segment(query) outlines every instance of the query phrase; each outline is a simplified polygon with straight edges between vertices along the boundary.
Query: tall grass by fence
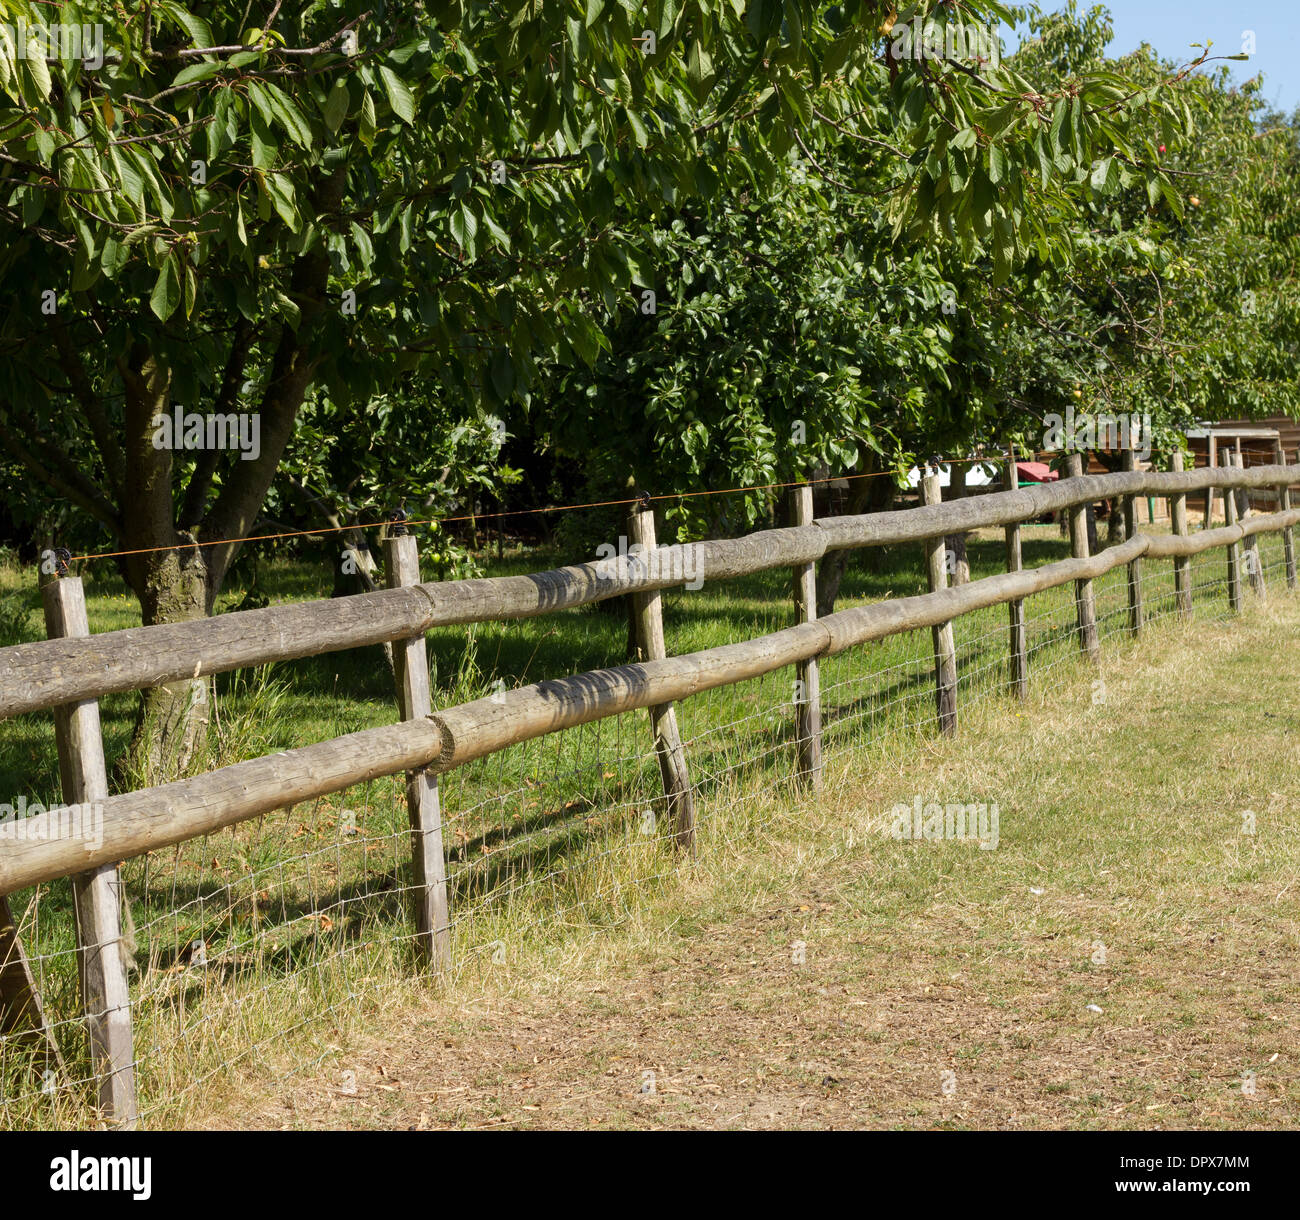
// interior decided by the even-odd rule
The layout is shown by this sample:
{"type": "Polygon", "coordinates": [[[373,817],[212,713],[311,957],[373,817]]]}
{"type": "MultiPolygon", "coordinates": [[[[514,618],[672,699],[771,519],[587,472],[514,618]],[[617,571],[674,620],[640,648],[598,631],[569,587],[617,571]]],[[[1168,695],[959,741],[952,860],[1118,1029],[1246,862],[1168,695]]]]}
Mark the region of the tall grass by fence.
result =
{"type": "MultiPolygon", "coordinates": [[[[709,583],[790,568],[798,619],[756,638],[669,656],[658,593],[689,581],[680,552],[652,547],[649,514],[635,513],[631,532],[648,546],[642,554],[521,577],[421,585],[411,537],[390,541],[385,592],[246,612],[195,623],[88,635],[78,579],[58,580],[43,592],[52,640],[0,650],[0,713],[56,709],[64,799],[95,808],[100,833],[66,835],[51,811],[24,820],[25,835],[0,845],[0,891],[12,912],[1,945],[0,1124],[164,1121],[233,1061],[293,1048],[298,1067],[324,1054],[361,998],[400,979],[444,978],[508,959],[522,926],[541,938],[619,920],[643,889],[672,874],[682,853],[756,841],[767,805],[747,798],[755,781],[782,786],[790,802],[814,799],[819,774],[836,757],[894,736],[956,729],[968,701],[1022,691],[1074,657],[1095,665],[1116,636],[1139,632],[1157,618],[1239,610],[1243,588],[1295,587],[1294,513],[1280,490],[1278,513],[1249,517],[1238,497],[1285,487],[1293,472],[1280,466],[1085,477],[894,513],[813,521],[798,488],[792,528],[696,545],[691,568],[709,583]],[[173,784],[109,797],[96,700],[112,692],[392,640],[402,721],[243,761],[173,784]],[[629,594],[636,596],[640,662],[522,686],[432,710],[424,632],[483,621],[509,622],[629,594]],[[818,622],[809,572],[827,550],[916,543],[927,550],[929,592],[851,608],[818,622]],[[1094,499],[1122,497],[1131,527],[1137,495],[1170,495],[1175,535],[1141,534],[1094,556],[1080,515],[1094,499]],[[1006,528],[1010,571],[949,589],[943,537],[992,525],[1006,528]],[[1073,515],[1072,559],[1020,570],[1020,527],[1049,511],[1073,515]],[[1209,487],[1228,489],[1229,525],[1189,535],[1179,498],[1209,487]]],[[[269,678],[258,687],[264,715],[274,715],[275,686],[269,678]]]]}

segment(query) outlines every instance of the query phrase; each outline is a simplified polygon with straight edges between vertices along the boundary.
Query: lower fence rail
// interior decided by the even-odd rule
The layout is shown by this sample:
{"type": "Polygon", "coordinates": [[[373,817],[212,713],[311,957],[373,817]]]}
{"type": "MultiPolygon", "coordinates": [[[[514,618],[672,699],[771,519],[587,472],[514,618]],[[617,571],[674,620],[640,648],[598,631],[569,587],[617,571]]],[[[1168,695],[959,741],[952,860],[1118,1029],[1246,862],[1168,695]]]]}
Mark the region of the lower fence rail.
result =
{"type": "MultiPolygon", "coordinates": [[[[944,731],[946,706],[935,700],[936,657],[929,634],[948,625],[953,702],[1024,693],[1048,671],[1150,622],[1239,605],[1242,583],[1261,591],[1267,571],[1293,585],[1290,534],[1300,515],[1280,496],[1281,510],[1189,535],[1176,510],[1170,536],[1136,534],[1130,505],[1128,540],[1093,556],[1075,539],[1075,557],[1022,571],[1019,533],[1008,535],[1008,572],[951,588],[930,562],[933,592],[850,608],[817,620],[809,564],[793,566],[799,623],[765,636],[677,657],[648,655],[638,663],[531,684],[435,712],[419,684],[426,660],[396,648],[402,720],[140,791],[97,798],[101,842],[61,839],[55,810],[26,819],[26,836],[0,845],[0,896],[15,909],[0,933],[5,1004],[0,1025],[0,1127],[45,1121],[132,1124],[139,1113],[163,1121],[233,1061],[255,1055],[273,1065],[288,1053],[284,1039],[311,1028],[320,1039],[315,1057],[297,1054],[296,1064],[318,1062],[358,1004],[424,960],[447,972],[510,961],[517,929],[582,917],[597,925],[618,921],[636,891],[672,874],[682,841],[681,796],[705,811],[702,850],[717,849],[720,835],[743,839],[773,808],[742,794],[748,775],[815,789],[828,760],[899,733],[944,731]],[[113,873],[120,861],[126,925],[94,933],[41,887],[63,877],[113,873]],[[134,1020],[134,1050],[94,1032],[107,1006],[75,999],[88,949],[108,950],[131,995],[111,1010],[134,1020]],[[663,770],[663,735],[645,736],[638,712],[678,704],[682,774],[663,770]],[[1209,566],[1219,548],[1242,550],[1234,567],[1209,566]],[[419,856],[433,829],[438,834],[435,862],[419,856]],[[1081,615],[1079,587],[1087,583],[1091,614],[1081,615]],[[1004,605],[1016,607],[1009,650],[1004,605]],[[811,672],[818,716],[807,713],[811,672]]],[[[413,539],[402,539],[390,555],[391,580],[405,584],[419,578],[413,539]]],[[[75,599],[78,581],[68,577],[54,596],[75,599]]],[[[77,751],[59,735],[64,768],[77,751]]]]}

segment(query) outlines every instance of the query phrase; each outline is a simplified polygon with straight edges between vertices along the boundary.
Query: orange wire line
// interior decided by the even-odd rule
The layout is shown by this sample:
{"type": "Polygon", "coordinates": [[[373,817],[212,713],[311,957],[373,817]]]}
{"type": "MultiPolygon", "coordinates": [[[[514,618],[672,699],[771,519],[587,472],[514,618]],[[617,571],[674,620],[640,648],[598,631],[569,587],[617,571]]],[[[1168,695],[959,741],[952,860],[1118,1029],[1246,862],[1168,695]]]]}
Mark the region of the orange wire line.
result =
{"type": "MultiPolygon", "coordinates": [[[[381,527],[392,522],[376,522],[324,527],[178,544],[71,556],[69,562],[84,562],[176,550],[206,548],[226,545],[314,536],[357,530],[362,531],[381,527]]],[[[641,496],[623,499],[557,506],[416,520],[404,520],[399,523],[404,527],[453,524],[468,521],[495,520],[510,517],[547,514],[607,507],[622,507],[641,502],[641,496]]],[[[842,475],[780,483],[650,495],[647,500],[655,502],[768,490],[782,490],[805,485],[815,485],[892,476],[894,471],[885,471],[842,475]]],[[[995,463],[1004,460],[1002,455],[991,457],[942,460],[942,465],[951,466],[961,464],[971,465],[995,463]]],[[[1017,461],[1034,460],[1045,455],[1036,452],[1018,456],[1017,461]]],[[[927,466],[929,462],[917,461],[918,469],[927,466]]]]}

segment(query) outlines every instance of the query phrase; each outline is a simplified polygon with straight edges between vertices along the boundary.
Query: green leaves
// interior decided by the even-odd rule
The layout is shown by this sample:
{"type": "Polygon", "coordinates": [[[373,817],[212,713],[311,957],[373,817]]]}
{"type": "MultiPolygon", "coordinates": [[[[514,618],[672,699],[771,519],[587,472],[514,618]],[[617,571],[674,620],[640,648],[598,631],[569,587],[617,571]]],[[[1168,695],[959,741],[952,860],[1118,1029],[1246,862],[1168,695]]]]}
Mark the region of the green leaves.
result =
{"type": "Polygon", "coordinates": [[[207,48],[216,45],[208,22],[192,13],[181,5],[170,0],[155,0],[155,8],[188,34],[195,48],[207,48]]]}
{"type": "Polygon", "coordinates": [[[183,266],[183,298],[186,319],[190,319],[193,315],[196,303],[198,282],[196,273],[192,263],[186,260],[183,266]]]}
{"type": "Polygon", "coordinates": [[[174,250],[166,257],[159,271],[150,299],[150,306],[154,313],[161,321],[166,322],[175,311],[181,300],[181,277],[179,263],[174,250]]]}
{"type": "Polygon", "coordinates": [[[515,385],[515,377],[514,368],[509,351],[500,347],[493,355],[490,365],[490,381],[497,398],[503,402],[509,400],[515,385]]]}
{"type": "Polygon", "coordinates": [[[42,100],[48,100],[51,94],[52,82],[44,57],[40,55],[28,55],[21,61],[23,69],[30,82],[36,97],[42,100]]]}
{"type": "Polygon", "coordinates": [[[340,79],[333,84],[322,108],[323,116],[327,127],[331,134],[337,133],[347,117],[350,104],[350,94],[346,80],[340,79]]]}
{"type": "Polygon", "coordinates": [[[983,129],[987,137],[995,139],[1011,127],[1021,114],[1024,108],[1022,102],[1017,99],[1007,103],[996,111],[983,123],[983,129]]]}
{"type": "MultiPolygon", "coordinates": [[[[1250,166],[1249,143],[1186,143],[1193,122],[1223,133],[1206,100],[1217,87],[1206,79],[1170,85],[1155,63],[1108,63],[1092,16],[1070,19],[974,77],[949,61],[882,58],[881,4],[828,6],[805,0],[538,4],[404,6],[391,43],[364,30],[361,55],[299,53],[339,30],[351,8],[329,3],[281,7],[271,36],[243,24],[268,18],[239,4],[157,1],[155,47],[187,51],[180,59],[144,55],[137,22],[102,75],[13,58],[0,30],[0,84],[13,106],[0,120],[17,238],[5,254],[7,283],[69,285],[78,327],[91,291],[106,322],[105,352],[138,340],[160,349],[189,393],[206,393],[226,360],[232,318],[275,333],[294,328],[325,388],[358,411],[373,398],[401,415],[408,390],[436,360],[440,411],[568,398],[546,382],[594,368],[568,407],[567,450],[634,462],[661,452],[671,478],[764,482],[776,466],[812,457],[786,442],[792,403],[818,431],[815,458],[840,465],[867,447],[892,456],[893,436],[960,436],[997,416],[1001,395],[1042,404],[1097,353],[1070,347],[1070,327],[1117,347],[1107,275],[1127,292],[1173,249],[1195,270],[1206,243],[1232,244],[1219,219],[1232,188],[1196,182],[1208,206],[1181,211],[1191,190],[1163,166],[1234,182],[1237,171],[1208,162],[1221,146],[1250,166]],[[1062,287],[1066,265],[1096,298],[1082,306],[1062,287]],[[335,308],[341,292],[364,288],[366,308],[356,316],[335,308]],[[1052,318],[1055,338],[1038,335],[1025,317],[1052,318]],[[659,294],[656,315],[639,312],[644,289],[659,294]],[[938,304],[947,283],[960,292],[952,313],[938,304]],[[648,28],[659,44],[650,58],[638,40],[648,28]],[[1011,300],[1023,311],[1003,335],[1011,300]],[[239,54],[206,51],[245,42],[239,54]]],[[[1281,222],[1259,246],[1295,258],[1294,236],[1281,222]]],[[[256,343],[247,382],[265,385],[271,344],[256,343]]],[[[120,402],[119,374],[107,358],[95,369],[111,402],[120,402]]],[[[1133,315],[1150,328],[1172,310],[1168,299],[1133,315]]],[[[987,0],[968,0],[963,20],[1001,15],[987,0]]],[[[1260,201],[1261,214],[1289,217],[1284,200],[1260,201]]],[[[44,330],[31,328],[32,351],[45,351],[44,330]]]]}
{"type": "Polygon", "coordinates": [[[652,288],[656,282],[653,267],[649,260],[638,250],[628,246],[623,252],[632,280],[636,284],[644,288],[652,288]]]}
{"type": "Polygon", "coordinates": [[[1054,106],[1050,130],[1050,146],[1052,150],[1054,161],[1062,152],[1067,151],[1067,145],[1063,136],[1066,120],[1069,114],[1069,100],[1061,97],[1054,106]]]}
{"type": "Polygon", "coordinates": [[[594,365],[601,352],[610,346],[603,332],[586,315],[582,314],[572,318],[566,332],[573,349],[582,361],[589,367],[594,365]]]}
{"type": "Polygon", "coordinates": [[[702,40],[696,39],[692,43],[687,63],[687,81],[693,95],[698,102],[703,102],[710,92],[716,79],[712,58],[704,47],[702,40]]]}
{"type": "Polygon", "coordinates": [[[472,260],[475,256],[478,225],[477,219],[467,205],[462,203],[451,215],[449,225],[452,237],[465,253],[466,257],[472,260]]]}
{"type": "Polygon", "coordinates": [[[248,85],[249,96],[268,125],[273,122],[283,130],[300,148],[310,149],[312,145],[312,134],[310,126],[296,104],[275,85],[257,80],[249,80],[248,85]]]}
{"type": "Polygon", "coordinates": [[[178,87],[213,78],[221,72],[223,65],[214,61],[202,61],[189,65],[181,70],[172,81],[172,87],[178,87]]]}
{"type": "Polygon", "coordinates": [[[400,120],[409,125],[414,123],[415,115],[415,101],[412,92],[397,74],[386,65],[380,65],[378,71],[389,104],[400,120]]]}
{"type": "Polygon", "coordinates": [[[813,121],[813,107],[811,95],[808,86],[801,80],[789,78],[782,80],[779,89],[780,96],[783,107],[791,121],[798,127],[808,127],[813,121]]]}
{"type": "Polygon", "coordinates": [[[642,121],[635,111],[629,109],[625,111],[627,124],[632,134],[636,147],[643,149],[647,147],[649,142],[648,133],[642,121]]]}
{"type": "Polygon", "coordinates": [[[1037,157],[1040,174],[1040,188],[1045,192],[1053,179],[1054,169],[1054,164],[1046,133],[1040,130],[1035,139],[1034,149],[1037,157]]]}
{"type": "Polygon", "coordinates": [[[1114,156],[1108,156],[1097,162],[1093,170],[1090,180],[1092,188],[1099,193],[1108,193],[1113,191],[1119,186],[1119,166],[1114,156]]]}
{"type": "Polygon", "coordinates": [[[276,173],[259,173],[256,176],[262,204],[275,212],[290,230],[296,233],[300,226],[300,218],[298,214],[293,183],[287,175],[276,173]]]}
{"type": "Polygon", "coordinates": [[[989,149],[988,177],[990,182],[994,185],[1000,184],[1007,173],[1007,156],[998,145],[994,144],[989,149]]]}
{"type": "Polygon", "coordinates": [[[657,18],[651,17],[652,26],[660,43],[666,43],[671,37],[681,8],[679,0],[658,0],[657,4],[651,4],[651,13],[657,7],[658,11],[657,18]]]}
{"type": "Polygon", "coordinates": [[[861,43],[861,32],[855,27],[850,27],[828,46],[821,63],[821,73],[823,77],[831,77],[838,73],[848,62],[852,53],[861,43]]]}

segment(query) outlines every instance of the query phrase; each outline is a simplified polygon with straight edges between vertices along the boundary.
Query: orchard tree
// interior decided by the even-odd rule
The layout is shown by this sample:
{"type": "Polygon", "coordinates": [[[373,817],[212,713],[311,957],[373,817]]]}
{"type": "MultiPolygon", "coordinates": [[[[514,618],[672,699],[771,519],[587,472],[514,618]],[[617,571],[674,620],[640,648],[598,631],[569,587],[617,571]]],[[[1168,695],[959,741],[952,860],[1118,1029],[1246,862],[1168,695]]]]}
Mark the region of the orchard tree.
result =
{"type": "MultiPolygon", "coordinates": [[[[1165,147],[1187,139],[1195,119],[1187,104],[1189,68],[1160,70],[1148,53],[1119,63],[1104,58],[1111,31],[1104,11],[1031,17],[1030,37],[1013,59],[973,72],[981,87],[1019,90],[976,137],[951,139],[929,106],[931,61],[909,77],[894,57],[896,33],[875,73],[869,137],[815,107],[815,124],[773,144],[786,158],[784,174],[759,197],[744,189],[696,201],[647,222],[645,243],[657,265],[676,269],[653,317],[623,317],[595,370],[560,369],[563,392],[537,426],[539,439],[563,452],[595,454],[584,466],[601,497],[623,491],[629,478],[658,492],[777,483],[805,477],[814,466],[898,475],[933,453],[961,454],[1030,434],[1040,444],[1045,412],[1076,402],[1068,396],[1153,343],[1149,326],[1116,321],[1129,296],[1172,259],[1137,224],[1117,224],[1130,197],[1181,214],[1180,197],[1158,166],[1165,147]],[[1113,136],[1116,123],[1142,128],[1138,149],[1107,143],[1107,155],[1080,160],[1077,139],[1113,136]],[[944,199],[956,188],[974,192],[945,223],[935,201],[918,217],[916,190],[944,199]],[[1091,89],[1120,103],[1091,110],[1079,102],[1091,89]],[[926,156],[896,134],[920,129],[926,156]],[[1015,162],[1024,136],[1032,136],[1029,165],[1015,162]]],[[[763,493],[684,502],[676,514],[687,533],[751,524],[772,498],[763,493]]],[[[880,507],[892,484],[880,477],[856,479],[849,511],[880,507]]],[[[832,603],[845,556],[837,553],[819,574],[825,609],[832,603]]]]}
{"type": "MultiPolygon", "coordinates": [[[[1169,108],[1161,82],[1136,91],[1110,73],[1086,75],[1044,92],[1003,66],[902,53],[897,24],[986,25],[1015,15],[994,0],[917,4],[900,13],[883,3],[586,0],[432,4],[320,0],[289,9],[275,0],[65,2],[54,31],[46,4],[6,0],[0,56],[0,214],[8,232],[1,266],[10,307],[0,337],[10,376],[0,400],[0,444],[28,475],[108,531],[147,624],[209,614],[244,537],[252,532],[309,399],[363,415],[372,402],[430,388],[481,411],[530,404],[540,364],[591,364],[607,347],[614,317],[669,280],[640,241],[643,221],[746,182],[761,199],[791,151],[845,145],[893,159],[890,217],[898,237],[951,239],[970,254],[986,247],[1002,280],[1029,249],[1051,250],[1078,183],[1114,173],[1161,180],[1147,108],[1169,108]],[[176,411],[257,418],[257,448],[179,450],[158,429],[176,411]],[[72,30],[99,22],[104,38],[77,45],[72,30]]],[[[147,694],[137,756],[157,773],[183,768],[203,723],[208,687],[201,680],[147,694]]]]}

